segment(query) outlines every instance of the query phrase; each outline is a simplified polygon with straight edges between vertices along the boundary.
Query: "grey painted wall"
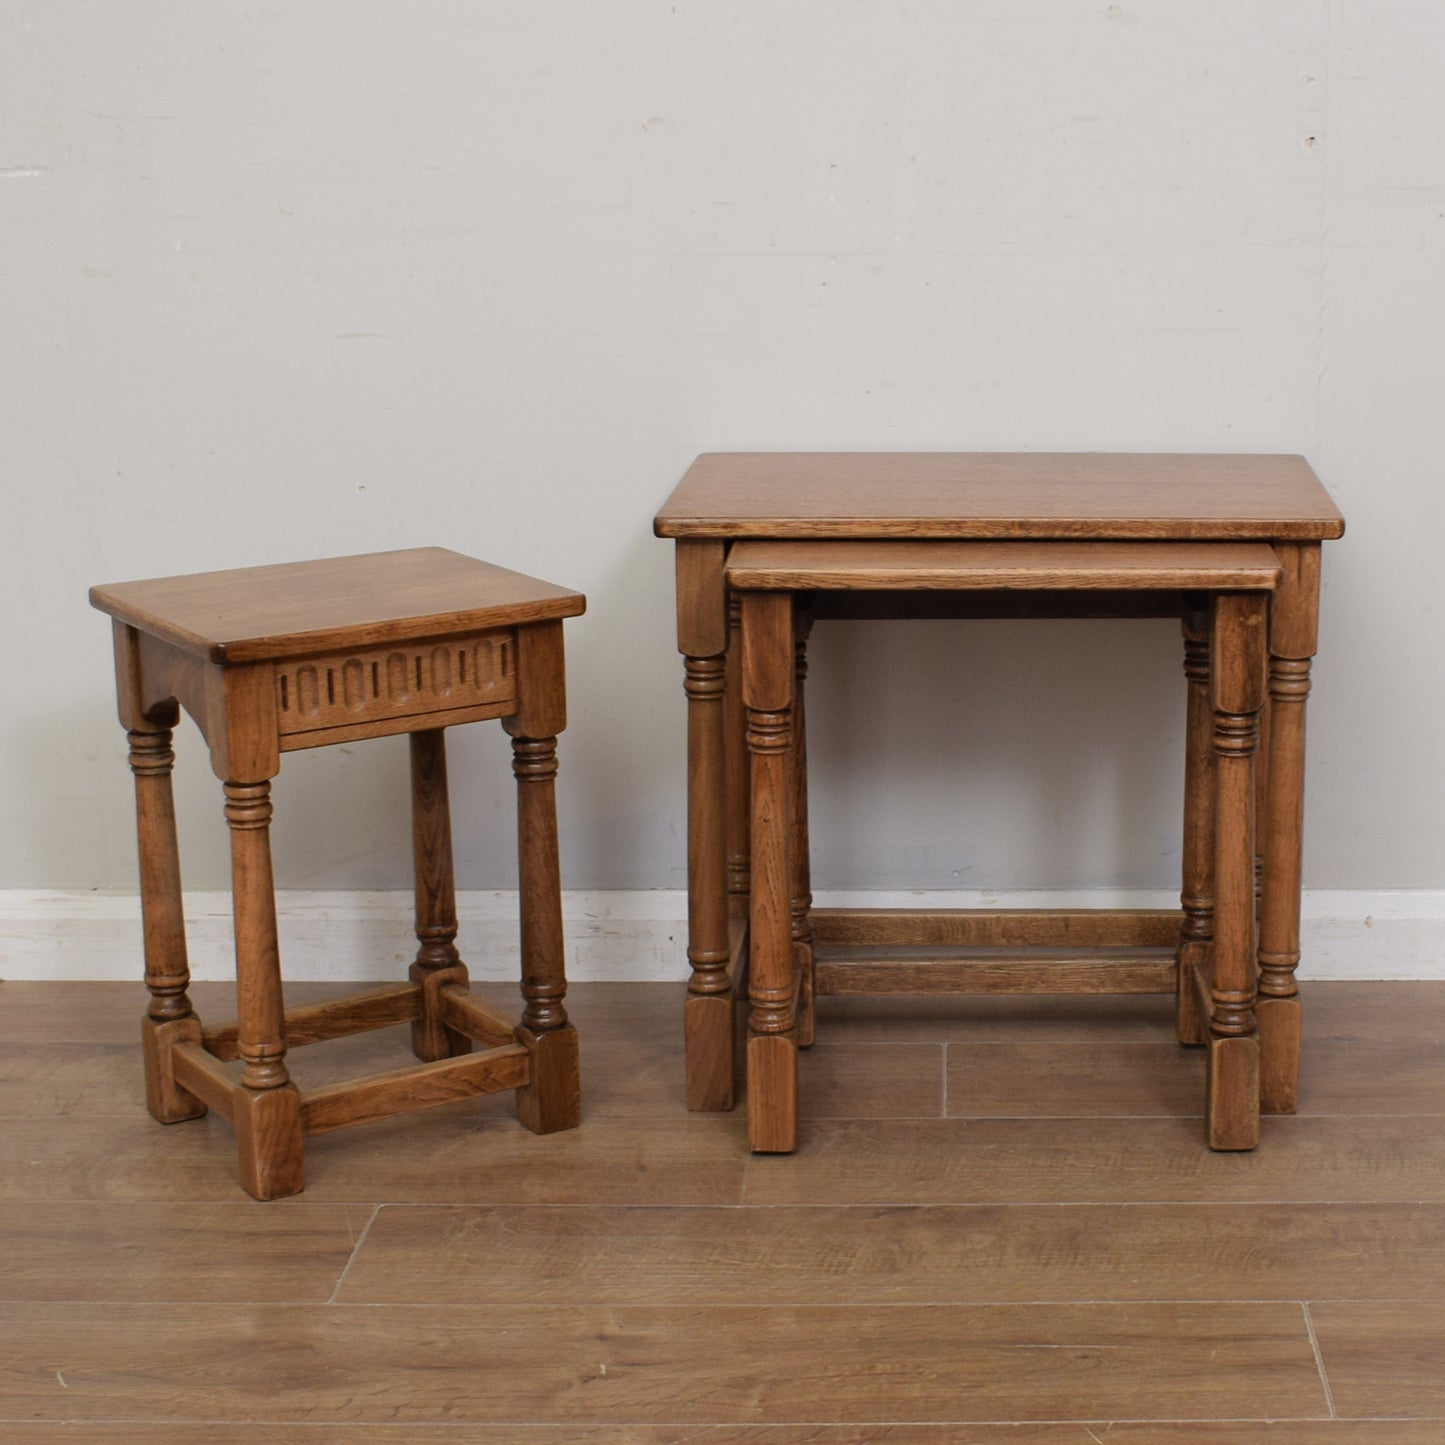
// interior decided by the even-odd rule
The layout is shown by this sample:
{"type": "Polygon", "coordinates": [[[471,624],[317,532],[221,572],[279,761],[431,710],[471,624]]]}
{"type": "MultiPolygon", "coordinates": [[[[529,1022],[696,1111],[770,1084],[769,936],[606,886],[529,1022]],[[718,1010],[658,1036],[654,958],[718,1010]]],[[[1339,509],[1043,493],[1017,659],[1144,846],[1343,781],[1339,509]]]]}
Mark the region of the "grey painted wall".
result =
{"type": "MultiPolygon", "coordinates": [[[[306,4],[8,0],[0,62],[0,426],[6,495],[0,594],[11,629],[1,707],[0,888],[130,887],[130,788],[110,695],[108,626],[84,604],[91,582],[437,542],[585,589],[592,610],[569,630],[573,725],[563,742],[564,877],[573,887],[679,887],[683,879],[683,701],[671,630],[671,559],[649,517],[697,451],[715,448],[1285,450],[1307,453],[1351,520],[1348,538],[1327,550],[1324,631],[1312,720],[1307,882],[1314,887],[1442,887],[1439,584],[1430,556],[1445,524],[1441,486],[1445,190],[1444,10],[1429,1],[921,0],[776,3],[319,0],[306,4]]],[[[1168,625],[1067,623],[819,632],[813,705],[818,886],[1168,886],[1175,875],[1182,681],[1168,625]]],[[[277,787],[277,874],[290,887],[396,887],[406,881],[405,745],[392,740],[289,759],[277,787]]],[[[510,779],[496,729],[455,737],[459,879],[467,887],[507,886],[511,867],[510,779]]],[[[193,731],[182,737],[179,800],[191,886],[226,881],[220,802],[193,731]]]]}

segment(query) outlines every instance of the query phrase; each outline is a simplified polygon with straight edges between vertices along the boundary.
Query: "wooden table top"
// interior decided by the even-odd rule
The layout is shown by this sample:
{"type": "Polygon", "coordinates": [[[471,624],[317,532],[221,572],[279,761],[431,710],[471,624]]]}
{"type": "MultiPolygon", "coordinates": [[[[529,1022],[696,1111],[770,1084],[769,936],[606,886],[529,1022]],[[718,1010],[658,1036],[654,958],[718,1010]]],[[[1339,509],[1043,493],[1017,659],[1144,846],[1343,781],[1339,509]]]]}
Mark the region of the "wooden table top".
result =
{"type": "Polygon", "coordinates": [[[762,539],[738,541],[729,549],[725,573],[727,585],[744,590],[934,590],[947,591],[998,590],[1274,590],[1282,570],[1274,549],[1262,542],[952,540],[762,539]]]}
{"type": "Polygon", "coordinates": [[[94,587],[89,594],[92,605],[135,627],[216,662],[239,663],[293,656],[345,646],[374,646],[580,615],[586,600],[576,592],[441,548],[420,548],[152,579],[94,587]]]}
{"type": "Polygon", "coordinates": [[[710,453],[699,456],[655,518],[656,535],[673,538],[808,537],[1032,538],[1317,541],[1341,537],[1345,521],[1303,456],[1264,454],[1020,453],[710,453]]]}

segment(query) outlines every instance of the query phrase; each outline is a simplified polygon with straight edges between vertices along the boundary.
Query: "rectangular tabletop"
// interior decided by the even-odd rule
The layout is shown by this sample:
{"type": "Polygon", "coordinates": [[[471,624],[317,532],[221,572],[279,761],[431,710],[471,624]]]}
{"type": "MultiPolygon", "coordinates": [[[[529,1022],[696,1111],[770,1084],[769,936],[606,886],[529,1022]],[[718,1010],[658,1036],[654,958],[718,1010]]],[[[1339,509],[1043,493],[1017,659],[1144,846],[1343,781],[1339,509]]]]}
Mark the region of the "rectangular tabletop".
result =
{"type": "Polygon", "coordinates": [[[1009,453],[712,453],[699,456],[654,520],[658,536],[676,538],[808,537],[1031,538],[1320,541],[1342,536],[1344,520],[1303,456],[1261,454],[1009,453]]]}
{"type": "Polygon", "coordinates": [[[729,586],[745,590],[1127,590],[1178,589],[1219,590],[1272,590],[1278,585],[1282,570],[1273,549],[1264,543],[1155,542],[885,541],[776,540],[738,541],[729,551],[725,575],[729,586]]]}
{"type": "Polygon", "coordinates": [[[112,584],[91,589],[91,605],[135,627],[216,662],[252,662],[338,647],[387,646],[394,642],[581,615],[586,599],[571,590],[435,546],[112,584]]]}

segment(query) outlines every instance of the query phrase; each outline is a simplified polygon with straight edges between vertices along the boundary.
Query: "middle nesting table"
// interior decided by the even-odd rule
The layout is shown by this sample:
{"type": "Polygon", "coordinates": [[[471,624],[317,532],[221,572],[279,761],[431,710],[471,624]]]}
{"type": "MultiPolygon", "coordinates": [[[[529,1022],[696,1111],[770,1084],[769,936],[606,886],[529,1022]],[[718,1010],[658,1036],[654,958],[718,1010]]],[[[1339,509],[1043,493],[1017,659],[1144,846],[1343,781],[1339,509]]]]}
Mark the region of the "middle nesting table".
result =
{"type": "MultiPolygon", "coordinates": [[[[812,1042],[814,993],[1180,993],[1181,1034],[1209,1044],[1205,1110],[1210,1147],[1252,1149],[1259,1135],[1259,1043],[1255,1027],[1255,751],[1265,694],[1269,598],[1283,574],[1273,547],[1256,542],[737,541],[726,555],[726,585],[741,599],[742,697],[751,765],[747,1076],[749,1141],[754,1152],[791,1152],[797,1139],[797,1046],[812,1042]],[[1190,614],[1209,641],[1213,758],[1189,757],[1187,769],[1212,768],[1214,783],[1201,800],[1210,816],[1185,820],[1214,838],[1214,929],[1211,961],[1182,966],[1178,912],[1127,910],[1053,911],[811,910],[806,811],[806,762],[801,713],[795,702],[798,658],[812,615],[959,615],[958,594],[1070,594],[1074,615],[1089,612],[1089,594],[1112,598],[1109,615],[1190,614]],[[1137,599],[1138,608],[1118,607],[1119,594],[1137,599]]],[[[997,615],[1027,615],[1026,597],[1003,597],[997,615]]]]}

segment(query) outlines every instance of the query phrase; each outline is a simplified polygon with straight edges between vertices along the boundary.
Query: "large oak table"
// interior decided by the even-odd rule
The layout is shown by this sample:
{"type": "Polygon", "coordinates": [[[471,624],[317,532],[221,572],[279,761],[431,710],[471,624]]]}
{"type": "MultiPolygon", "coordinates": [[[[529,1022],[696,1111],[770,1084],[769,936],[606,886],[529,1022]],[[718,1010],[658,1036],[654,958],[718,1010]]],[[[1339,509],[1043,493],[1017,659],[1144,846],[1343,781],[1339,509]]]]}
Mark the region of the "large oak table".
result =
{"type": "Polygon", "coordinates": [[[676,541],[678,645],[685,658],[688,728],[689,989],[685,1013],[688,1106],[724,1110],[734,1105],[735,994],[748,976],[749,1134],[753,1149],[784,1153],[796,1144],[796,1049],[812,1042],[815,992],[1175,992],[1180,1042],[1210,1045],[1207,1140],[1215,1148],[1253,1148],[1260,1113],[1295,1110],[1299,1059],[1299,902],[1306,693],[1316,644],[1321,542],[1342,536],[1344,521],[1304,458],[1278,455],[733,453],[700,455],[655,518],[656,534],[676,541]],[[813,910],[808,867],[803,686],[808,631],[815,618],[900,617],[1179,616],[1183,628],[1187,707],[1182,888],[1180,910],[813,910]]]}

